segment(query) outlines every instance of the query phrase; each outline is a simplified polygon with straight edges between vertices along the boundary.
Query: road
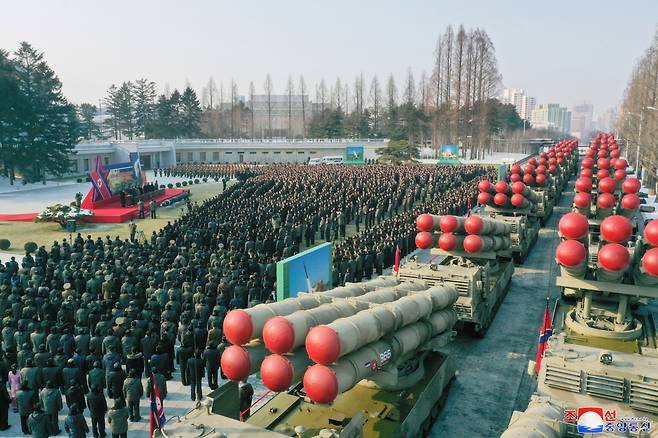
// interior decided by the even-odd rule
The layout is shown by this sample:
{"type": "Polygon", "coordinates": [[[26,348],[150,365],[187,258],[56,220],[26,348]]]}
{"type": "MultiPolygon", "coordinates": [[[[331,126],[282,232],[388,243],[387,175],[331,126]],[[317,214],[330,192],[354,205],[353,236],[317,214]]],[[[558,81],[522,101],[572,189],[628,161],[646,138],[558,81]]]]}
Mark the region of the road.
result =
{"type": "Polygon", "coordinates": [[[536,382],[527,375],[528,361],[535,359],[539,334],[548,290],[553,304],[560,291],[554,286],[554,279],[558,268],[554,260],[555,247],[559,242],[557,227],[561,215],[569,211],[573,196],[572,185],[563,194],[562,198],[545,227],[541,229],[536,244],[524,264],[515,268],[511,287],[484,339],[477,339],[461,334],[446,349],[456,357],[458,373],[449,390],[447,401],[431,432],[430,437],[498,437],[506,428],[513,411],[525,409],[536,382]]]}

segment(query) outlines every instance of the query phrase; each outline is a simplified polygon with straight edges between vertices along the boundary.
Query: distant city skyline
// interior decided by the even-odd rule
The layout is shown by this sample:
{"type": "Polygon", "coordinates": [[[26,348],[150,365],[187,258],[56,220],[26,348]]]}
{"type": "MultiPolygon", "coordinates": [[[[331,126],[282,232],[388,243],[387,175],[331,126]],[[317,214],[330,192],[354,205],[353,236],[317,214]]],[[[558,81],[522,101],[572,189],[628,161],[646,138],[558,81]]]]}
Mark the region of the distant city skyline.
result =
{"type": "Polygon", "coordinates": [[[375,73],[383,86],[389,74],[394,74],[400,92],[408,68],[412,70],[418,82],[422,72],[431,75],[436,38],[449,25],[484,28],[494,44],[503,80],[500,88],[523,88],[539,102],[556,102],[569,108],[584,101],[591,102],[597,110],[615,107],[620,101],[634,64],[650,44],[656,27],[658,3],[653,0],[638,0],[633,7],[612,0],[571,2],[556,0],[551,7],[539,11],[518,0],[500,0],[493,9],[488,1],[476,0],[451,8],[436,1],[411,0],[403,4],[389,0],[353,2],[338,0],[328,5],[300,0],[281,2],[236,2],[201,0],[185,3],[171,0],[99,3],[76,0],[57,2],[26,0],[5,5],[3,9],[3,30],[0,34],[0,48],[13,52],[24,39],[45,53],[45,58],[62,80],[64,93],[72,102],[97,104],[111,84],[145,77],[156,82],[161,93],[165,86],[182,89],[189,82],[199,94],[210,76],[227,88],[231,78],[235,79],[241,95],[246,95],[251,80],[261,95],[266,74],[271,73],[276,93],[283,93],[289,75],[296,82],[304,74],[312,100],[315,86],[323,76],[332,85],[337,77],[351,85],[362,72],[368,84],[375,73]]]}

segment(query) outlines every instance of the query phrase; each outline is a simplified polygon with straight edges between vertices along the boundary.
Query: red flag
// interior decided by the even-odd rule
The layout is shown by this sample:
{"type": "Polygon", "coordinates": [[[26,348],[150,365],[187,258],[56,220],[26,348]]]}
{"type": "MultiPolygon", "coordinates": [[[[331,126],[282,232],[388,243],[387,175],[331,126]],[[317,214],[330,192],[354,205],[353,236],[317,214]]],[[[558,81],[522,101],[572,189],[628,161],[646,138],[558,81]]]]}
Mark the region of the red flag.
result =
{"type": "Polygon", "coordinates": [[[544,355],[546,349],[548,345],[548,341],[552,333],[552,323],[551,316],[549,308],[549,301],[547,298],[546,308],[544,314],[543,320],[540,333],[538,349],[536,360],[536,373],[539,374],[542,359],[544,355]]]}
{"type": "Polygon", "coordinates": [[[150,418],[150,436],[152,437],[155,430],[163,428],[166,422],[166,418],[164,413],[164,409],[155,377],[155,376],[152,372],[151,377],[152,390],[151,395],[150,418]]]}
{"type": "Polygon", "coordinates": [[[396,245],[395,261],[394,270],[396,273],[399,272],[400,260],[400,249],[399,245],[396,245]]]}

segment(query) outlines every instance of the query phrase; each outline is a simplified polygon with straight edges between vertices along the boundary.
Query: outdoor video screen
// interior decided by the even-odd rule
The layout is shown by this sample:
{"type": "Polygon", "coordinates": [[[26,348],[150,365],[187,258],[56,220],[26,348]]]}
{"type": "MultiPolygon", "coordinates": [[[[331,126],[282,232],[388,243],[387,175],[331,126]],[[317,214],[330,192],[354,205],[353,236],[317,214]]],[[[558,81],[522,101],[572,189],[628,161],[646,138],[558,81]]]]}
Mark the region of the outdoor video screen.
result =
{"type": "Polygon", "coordinates": [[[332,243],[324,243],[301,253],[281,261],[277,262],[277,300],[282,300],[289,297],[295,297],[299,292],[322,291],[331,288],[331,255],[332,243]]]}
{"type": "Polygon", "coordinates": [[[120,191],[136,187],[139,185],[138,179],[132,166],[130,167],[120,168],[114,169],[110,169],[107,178],[110,189],[113,194],[117,194],[120,191]]]}

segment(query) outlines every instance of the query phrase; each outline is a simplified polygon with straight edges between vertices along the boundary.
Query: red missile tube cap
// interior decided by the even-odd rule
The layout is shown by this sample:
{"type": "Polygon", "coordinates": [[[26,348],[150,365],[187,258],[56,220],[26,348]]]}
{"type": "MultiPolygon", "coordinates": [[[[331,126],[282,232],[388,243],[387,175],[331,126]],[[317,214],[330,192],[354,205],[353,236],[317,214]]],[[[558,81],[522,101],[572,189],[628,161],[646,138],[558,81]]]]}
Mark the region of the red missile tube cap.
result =
{"type": "Polygon", "coordinates": [[[516,193],[511,197],[511,204],[516,207],[521,207],[525,205],[526,199],[523,195],[516,193]]]}
{"type": "Polygon", "coordinates": [[[658,248],[652,248],[645,252],[642,258],[642,266],[644,270],[651,275],[658,276],[658,248]]]}
{"type": "Polygon", "coordinates": [[[524,167],[524,174],[533,174],[535,170],[535,166],[529,164],[524,167]]]}
{"type": "Polygon", "coordinates": [[[483,242],[479,235],[469,235],[464,238],[463,245],[465,251],[472,254],[477,253],[481,251],[483,247],[483,242]]]}
{"type": "Polygon", "coordinates": [[[236,381],[240,381],[248,377],[250,369],[250,360],[249,353],[243,348],[237,345],[231,345],[224,350],[220,360],[220,365],[223,372],[230,380],[236,381]]]}
{"type": "Polygon", "coordinates": [[[559,264],[569,268],[572,268],[580,265],[586,261],[587,253],[585,246],[581,242],[574,240],[565,240],[560,243],[556,249],[556,259],[559,264]]]}
{"type": "Polygon", "coordinates": [[[233,345],[243,345],[247,343],[252,339],[253,325],[250,315],[242,309],[236,309],[229,312],[226,316],[223,323],[223,330],[226,337],[233,345]]]}
{"type": "Polygon", "coordinates": [[[524,183],[529,185],[534,183],[534,178],[532,174],[531,174],[528,173],[523,176],[523,181],[524,183]]]}
{"type": "Polygon", "coordinates": [[[627,248],[617,243],[608,243],[610,244],[603,245],[599,251],[598,258],[599,265],[605,270],[611,272],[618,272],[624,270],[629,266],[630,258],[627,248]]]}
{"type": "Polygon", "coordinates": [[[623,181],[626,177],[626,171],[621,169],[616,169],[614,172],[614,179],[617,181],[623,181]]]}
{"type": "Polygon", "coordinates": [[[510,175],[510,181],[513,183],[518,181],[522,181],[522,177],[521,175],[517,173],[514,173],[510,175]]]}
{"type": "Polygon", "coordinates": [[[539,174],[546,174],[547,170],[546,166],[543,163],[536,168],[536,173],[539,174]]]}
{"type": "Polygon", "coordinates": [[[597,178],[600,180],[605,178],[609,176],[609,171],[606,169],[601,169],[597,171],[597,178]]]}
{"type": "Polygon", "coordinates": [[[592,169],[594,166],[595,162],[593,158],[588,158],[590,157],[583,159],[581,166],[584,168],[588,168],[592,169]]]}
{"type": "Polygon", "coordinates": [[[443,233],[439,238],[438,244],[441,249],[445,251],[451,251],[455,249],[457,245],[457,241],[453,233],[443,233]]]}
{"type": "MultiPolygon", "coordinates": [[[[614,149],[610,151],[610,157],[613,158],[619,158],[620,156],[620,151],[618,149],[614,149]]],[[[612,163],[611,164],[612,166],[612,163]]]]}
{"type": "Polygon", "coordinates": [[[423,231],[430,232],[428,231],[433,231],[434,227],[434,218],[429,214],[425,213],[418,216],[416,220],[416,225],[418,230],[423,231]]]}
{"type": "Polygon", "coordinates": [[[597,199],[597,203],[598,207],[606,209],[614,207],[616,203],[615,197],[609,193],[603,193],[599,195],[597,199]]]}
{"type": "Polygon", "coordinates": [[[608,156],[608,152],[607,149],[603,149],[603,148],[597,152],[597,157],[602,158],[604,158],[608,156]]]}
{"type": "Polygon", "coordinates": [[[340,355],[340,341],[336,332],[326,325],[321,325],[312,328],[307,335],[305,343],[307,352],[309,356],[314,362],[325,365],[331,364],[337,361],[340,355]]]}
{"type": "Polygon", "coordinates": [[[553,164],[550,164],[548,168],[549,172],[549,173],[554,174],[557,170],[557,166],[553,164]]]}
{"type": "Polygon", "coordinates": [[[610,166],[610,162],[608,159],[604,158],[599,158],[597,161],[597,167],[600,169],[608,169],[610,166]]]}
{"type": "Polygon", "coordinates": [[[481,233],[484,227],[484,223],[481,217],[475,215],[471,215],[465,219],[464,223],[464,227],[465,231],[469,234],[477,234],[481,233]]]}
{"type": "Polygon", "coordinates": [[[483,180],[478,183],[478,188],[480,192],[488,192],[492,190],[492,186],[491,182],[487,180],[483,180]]]}
{"type": "Polygon", "coordinates": [[[279,392],[286,391],[292,383],[293,375],[294,370],[289,360],[278,354],[273,354],[265,357],[261,365],[260,371],[263,384],[269,389],[275,392],[279,392]]]}
{"type": "Polygon", "coordinates": [[[496,193],[496,195],[494,197],[494,203],[499,206],[503,206],[507,203],[508,199],[507,195],[503,193],[496,193]]]}
{"type": "Polygon", "coordinates": [[[621,207],[627,210],[633,210],[638,209],[641,203],[639,196],[635,193],[631,193],[623,196],[621,200],[621,207]]]}
{"type": "Polygon", "coordinates": [[[537,159],[534,157],[533,157],[529,159],[528,163],[533,166],[536,166],[537,164],[537,159]]]}
{"type": "Polygon", "coordinates": [[[304,390],[310,399],[314,402],[320,404],[328,404],[334,401],[338,394],[338,381],[336,375],[333,370],[323,365],[316,364],[308,368],[304,374],[303,381],[304,390]]]}
{"type": "Polygon", "coordinates": [[[506,181],[497,181],[495,185],[495,191],[499,193],[506,193],[508,190],[508,185],[506,181]]]}
{"type": "Polygon", "coordinates": [[[546,176],[543,174],[538,174],[535,180],[536,184],[540,185],[544,185],[546,182],[546,176]]]}
{"type": "Polygon", "coordinates": [[[512,173],[515,173],[520,174],[522,170],[521,166],[517,164],[513,164],[510,169],[512,173]]]}
{"type": "Polygon", "coordinates": [[[622,158],[618,158],[615,163],[616,170],[617,169],[625,170],[628,166],[628,163],[626,159],[622,158]]]}
{"type": "Polygon", "coordinates": [[[632,235],[632,224],[630,219],[619,215],[607,216],[601,223],[600,230],[602,238],[606,241],[612,243],[622,243],[628,241],[632,235]]]}
{"type": "Polygon", "coordinates": [[[590,192],[592,187],[592,182],[591,178],[585,177],[581,177],[576,180],[575,185],[576,191],[583,192],[590,192]]]}
{"type": "Polygon", "coordinates": [[[580,173],[581,178],[582,177],[586,177],[590,178],[593,176],[593,172],[592,169],[582,169],[580,173]]]}
{"type": "Polygon", "coordinates": [[[490,194],[485,192],[480,192],[477,197],[477,200],[478,204],[482,205],[486,205],[490,202],[491,198],[490,194]]]}
{"type": "Polygon", "coordinates": [[[455,216],[451,215],[440,216],[439,222],[439,226],[442,231],[447,233],[454,232],[458,228],[459,224],[455,216]]]}
{"type": "Polygon", "coordinates": [[[641,183],[639,179],[635,178],[628,178],[623,182],[622,187],[624,193],[636,193],[640,191],[641,187],[641,183]]]}
{"type": "Polygon", "coordinates": [[[572,212],[562,216],[559,222],[558,228],[561,235],[568,239],[574,239],[578,240],[583,238],[588,234],[589,228],[589,224],[587,219],[583,214],[572,212]]]}
{"type": "Polygon", "coordinates": [[[614,192],[616,185],[615,181],[611,178],[609,177],[605,177],[599,181],[598,187],[599,191],[607,193],[611,193],[614,192]]]}
{"type": "Polygon", "coordinates": [[[644,234],[645,240],[653,246],[658,247],[658,219],[654,219],[647,224],[644,229],[644,234]]]}
{"type": "Polygon", "coordinates": [[[526,185],[522,182],[519,181],[512,184],[512,192],[518,194],[520,194],[524,192],[526,188],[526,185]]]}
{"type": "Polygon", "coordinates": [[[591,196],[589,193],[585,192],[577,192],[574,196],[574,205],[579,208],[585,208],[590,206],[591,204],[591,196]]]}
{"type": "Polygon", "coordinates": [[[278,316],[267,320],[263,328],[262,337],[265,345],[272,353],[281,354],[289,352],[293,349],[295,340],[294,329],[291,323],[286,318],[278,316]]]}
{"type": "Polygon", "coordinates": [[[421,231],[416,234],[415,241],[416,247],[420,249],[428,249],[432,247],[433,243],[433,234],[429,232],[421,231]]]}

